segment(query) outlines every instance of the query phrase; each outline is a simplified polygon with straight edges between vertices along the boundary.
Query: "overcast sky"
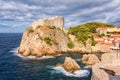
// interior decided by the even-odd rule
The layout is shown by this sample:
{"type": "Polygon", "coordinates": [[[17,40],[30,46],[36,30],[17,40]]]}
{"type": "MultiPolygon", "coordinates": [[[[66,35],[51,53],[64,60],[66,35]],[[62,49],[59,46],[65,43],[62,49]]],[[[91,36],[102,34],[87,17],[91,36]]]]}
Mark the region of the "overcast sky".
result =
{"type": "Polygon", "coordinates": [[[0,32],[23,32],[26,28],[30,26],[32,22],[38,19],[46,17],[59,16],[63,16],[65,19],[65,28],[70,28],[68,27],[84,23],[93,21],[97,21],[107,23],[111,23],[115,25],[120,25],[120,0],[0,0],[0,32]]]}

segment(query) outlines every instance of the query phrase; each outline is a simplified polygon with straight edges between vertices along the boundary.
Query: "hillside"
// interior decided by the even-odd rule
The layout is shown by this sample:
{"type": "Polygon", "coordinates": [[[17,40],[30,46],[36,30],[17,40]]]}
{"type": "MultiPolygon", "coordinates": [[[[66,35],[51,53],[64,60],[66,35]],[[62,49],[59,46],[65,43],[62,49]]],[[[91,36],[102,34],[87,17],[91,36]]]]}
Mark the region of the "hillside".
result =
{"type": "Polygon", "coordinates": [[[77,40],[84,44],[85,45],[86,45],[86,41],[89,37],[90,38],[92,39],[92,43],[93,47],[96,43],[93,39],[93,34],[96,33],[96,28],[103,27],[112,27],[115,25],[103,23],[97,22],[89,22],[87,23],[76,26],[70,27],[68,30],[68,34],[71,34],[76,36],[77,40]]]}
{"type": "Polygon", "coordinates": [[[56,16],[58,17],[47,18],[38,20],[32,23],[31,27],[28,27],[24,33],[23,34],[19,49],[18,50],[19,53],[24,56],[28,56],[30,55],[38,57],[46,56],[51,55],[56,55],[65,52],[76,52],[85,53],[98,52],[102,49],[100,49],[96,47],[95,49],[95,45],[98,43],[94,40],[93,32],[94,34],[97,27],[105,26],[103,27],[110,27],[114,25],[108,24],[107,24],[95,22],[88,23],[73,27],[69,28],[68,32],[67,34],[64,28],[64,18],[62,17],[56,16]]]}

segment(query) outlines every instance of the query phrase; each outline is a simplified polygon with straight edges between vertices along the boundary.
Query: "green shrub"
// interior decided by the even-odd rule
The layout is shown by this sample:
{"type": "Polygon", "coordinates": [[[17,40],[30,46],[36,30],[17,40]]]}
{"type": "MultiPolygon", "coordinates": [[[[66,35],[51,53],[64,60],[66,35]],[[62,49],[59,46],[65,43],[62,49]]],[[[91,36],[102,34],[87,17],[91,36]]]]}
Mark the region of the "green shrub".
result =
{"type": "Polygon", "coordinates": [[[95,40],[92,40],[92,46],[95,46],[97,43],[95,40]]]}
{"type": "Polygon", "coordinates": [[[104,34],[98,34],[98,37],[102,37],[106,35],[104,34]]]}
{"type": "Polygon", "coordinates": [[[67,47],[71,49],[74,48],[74,44],[71,40],[70,42],[68,42],[67,46],[69,46],[67,47]]]}
{"type": "Polygon", "coordinates": [[[94,36],[92,35],[90,36],[91,40],[91,45],[94,46],[98,43],[94,40],[94,36]]]}
{"type": "Polygon", "coordinates": [[[51,40],[53,44],[56,44],[57,43],[55,39],[53,40],[51,40]]]}
{"type": "Polygon", "coordinates": [[[33,28],[32,27],[28,27],[27,30],[29,33],[34,32],[33,28]]]}
{"type": "Polygon", "coordinates": [[[44,36],[44,42],[45,40],[46,44],[52,45],[51,40],[47,35],[45,38],[44,36]]]}

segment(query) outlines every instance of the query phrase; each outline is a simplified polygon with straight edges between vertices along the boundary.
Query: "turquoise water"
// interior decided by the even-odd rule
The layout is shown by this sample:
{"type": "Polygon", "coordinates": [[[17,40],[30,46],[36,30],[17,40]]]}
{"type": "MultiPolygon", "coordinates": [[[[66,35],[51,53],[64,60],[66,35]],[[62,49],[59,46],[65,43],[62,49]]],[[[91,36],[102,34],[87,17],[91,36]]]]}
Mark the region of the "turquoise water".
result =
{"type": "Polygon", "coordinates": [[[21,40],[22,34],[10,33],[0,33],[0,80],[90,80],[91,76],[91,70],[88,68],[87,68],[85,64],[80,61],[80,59],[82,56],[82,55],[75,53],[64,54],[54,57],[49,57],[47,58],[45,57],[41,59],[36,59],[31,57],[27,58],[24,58],[17,55],[17,48],[19,45],[21,40]],[[61,63],[63,63],[66,56],[67,56],[71,57],[76,60],[81,67],[80,76],[74,76],[66,72],[61,68],[55,68],[56,64],[61,63]]]}

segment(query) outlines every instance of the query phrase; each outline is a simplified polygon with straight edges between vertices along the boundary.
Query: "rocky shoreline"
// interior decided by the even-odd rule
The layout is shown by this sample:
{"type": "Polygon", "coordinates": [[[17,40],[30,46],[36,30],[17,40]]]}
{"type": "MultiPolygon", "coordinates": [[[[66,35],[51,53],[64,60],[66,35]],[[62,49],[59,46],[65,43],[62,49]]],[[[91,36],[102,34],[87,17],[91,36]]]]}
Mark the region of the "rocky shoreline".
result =
{"type": "Polygon", "coordinates": [[[26,57],[26,56],[30,56],[30,55],[38,57],[40,57],[48,55],[54,55],[52,56],[57,55],[65,52],[68,53],[66,52],[71,52],[88,53],[94,53],[105,52],[106,51],[106,47],[98,44],[94,46],[91,46],[91,42],[89,38],[86,42],[87,45],[85,46],[78,41],[75,36],[70,34],[68,35],[66,30],[64,28],[64,18],[60,16],[58,16],[56,17],[41,19],[32,23],[32,26],[26,29],[26,30],[23,34],[22,38],[18,51],[18,53],[26,57]]]}
{"type": "MultiPolygon", "coordinates": [[[[50,18],[46,19],[43,19],[33,22],[32,26],[26,29],[26,30],[23,34],[22,38],[18,51],[18,53],[26,57],[31,55],[37,57],[35,58],[39,58],[43,56],[54,56],[62,53],[75,52],[83,54],[81,53],[94,53],[109,52],[109,54],[103,54],[101,58],[101,62],[99,59],[96,55],[93,54],[83,55],[82,61],[86,63],[87,65],[87,66],[91,67],[93,72],[92,75],[92,80],[109,80],[109,76],[103,71],[99,69],[101,67],[106,68],[105,66],[111,65],[111,63],[113,63],[112,66],[114,67],[115,65],[118,66],[119,62],[118,63],[120,57],[118,58],[116,58],[117,55],[110,54],[110,53],[115,51],[110,50],[108,46],[97,44],[94,46],[91,45],[91,41],[88,37],[88,39],[86,42],[86,46],[78,41],[74,35],[68,34],[67,35],[67,31],[64,28],[64,18],[62,17],[57,16],[57,17],[50,18]]],[[[57,65],[63,67],[67,70],[65,71],[70,71],[74,72],[74,70],[79,70],[80,68],[80,66],[74,60],[70,58],[66,58],[65,61],[66,62],[62,65],[57,65]],[[75,65],[72,64],[75,63],[75,65]],[[73,63],[70,62],[72,61],[73,63]],[[69,67],[72,66],[74,67],[69,67]],[[76,66],[77,64],[77,68],[76,66]]]]}

